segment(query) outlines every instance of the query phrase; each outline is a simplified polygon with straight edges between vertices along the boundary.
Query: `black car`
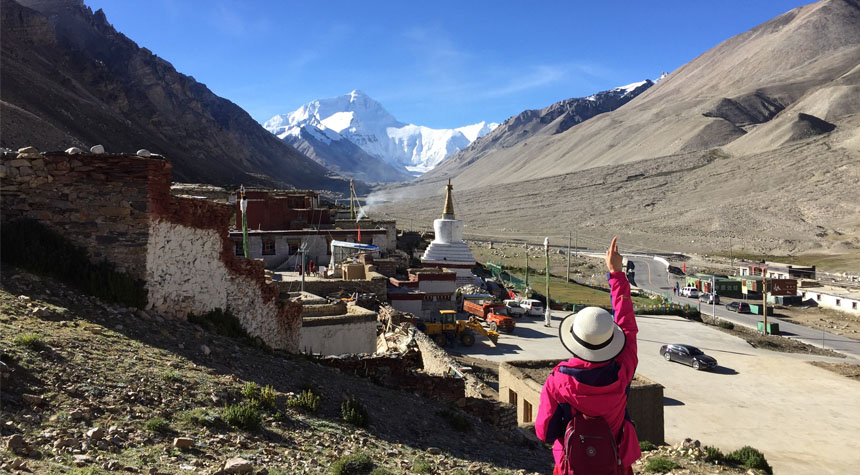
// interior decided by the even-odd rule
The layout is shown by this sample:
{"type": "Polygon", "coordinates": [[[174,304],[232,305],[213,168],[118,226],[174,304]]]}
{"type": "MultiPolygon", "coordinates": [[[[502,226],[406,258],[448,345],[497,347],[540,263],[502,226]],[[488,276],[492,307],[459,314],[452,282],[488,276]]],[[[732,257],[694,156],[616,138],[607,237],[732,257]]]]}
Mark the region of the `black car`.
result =
{"type": "Polygon", "coordinates": [[[733,302],[725,306],[727,310],[736,312],[741,313],[751,313],[750,307],[747,303],[743,302],[733,302]]]}
{"type": "Polygon", "coordinates": [[[710,369],[717,366],[717,360],[714,358],[705,354],[697,348],[690,345],[678,344],[663,345],[660,349],[660,354],[668,361],[677,361],[691,366],[697,370],[703,370],[710,369]]]}

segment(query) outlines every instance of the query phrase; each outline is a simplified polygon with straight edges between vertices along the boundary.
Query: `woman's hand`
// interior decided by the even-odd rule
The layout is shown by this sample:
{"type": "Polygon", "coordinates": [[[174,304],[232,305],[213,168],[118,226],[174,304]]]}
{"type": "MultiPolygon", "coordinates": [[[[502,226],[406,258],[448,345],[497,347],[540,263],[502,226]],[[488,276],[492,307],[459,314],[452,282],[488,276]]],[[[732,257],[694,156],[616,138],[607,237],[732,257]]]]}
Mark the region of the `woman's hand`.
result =
{"type": "Polygon", "coordinates": [[[621,272],[623,265],[623,259],[621,255],[618,251],[617,242],[617,236],[613,238],[613,239],[606,253],[605,257],[605,261],[609,272],[621,272]]]}

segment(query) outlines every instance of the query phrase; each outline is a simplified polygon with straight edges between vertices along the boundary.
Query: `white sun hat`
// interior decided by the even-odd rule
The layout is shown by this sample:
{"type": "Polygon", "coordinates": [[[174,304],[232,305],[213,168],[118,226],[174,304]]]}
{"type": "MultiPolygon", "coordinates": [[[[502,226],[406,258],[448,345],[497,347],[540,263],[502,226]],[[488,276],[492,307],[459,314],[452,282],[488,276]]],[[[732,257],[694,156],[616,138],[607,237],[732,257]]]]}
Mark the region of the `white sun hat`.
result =
{"type": "Polygon", "coordinates": [[[564,318],[559,327],[559,335],[563,346],[575,356],[585,361],[595,363],[609,361],[618,355],[624,347],[626,338],[622,330],[615,322],[611,314],[602,308],[594,307],[588,307],[564,318]]]}

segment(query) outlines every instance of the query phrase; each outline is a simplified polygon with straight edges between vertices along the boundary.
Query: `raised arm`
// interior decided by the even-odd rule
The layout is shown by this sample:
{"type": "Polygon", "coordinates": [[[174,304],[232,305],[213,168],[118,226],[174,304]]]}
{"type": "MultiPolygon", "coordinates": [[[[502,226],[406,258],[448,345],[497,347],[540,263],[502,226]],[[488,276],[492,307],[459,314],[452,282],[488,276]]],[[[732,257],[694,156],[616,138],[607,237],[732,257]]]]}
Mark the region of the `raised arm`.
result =
{"type": "Polygon", "coordinates": [[[606,254],[605,259],[609,273],[608,278],[610,286],[612,304],[615,314],[615,320],[626,336],[625,346],[617,360],[622,363],[622,369],[625,379],[632,379],[634,370],[638,364],[637,345],[636,336],[638,331],[630,293],[630,286],[626,276],[622,270],[623,259],[618,250],[617,237],[614,237],[606,254]]]}

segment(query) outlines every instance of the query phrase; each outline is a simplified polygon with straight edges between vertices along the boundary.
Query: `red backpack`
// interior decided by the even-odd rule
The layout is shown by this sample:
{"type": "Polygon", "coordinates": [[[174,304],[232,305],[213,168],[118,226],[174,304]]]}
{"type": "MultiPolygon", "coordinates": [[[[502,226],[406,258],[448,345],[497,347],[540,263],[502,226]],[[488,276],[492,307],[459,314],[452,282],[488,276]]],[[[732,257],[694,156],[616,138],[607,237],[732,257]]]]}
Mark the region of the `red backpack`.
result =
{"type": "Polygon", "coordinates": [[[624,470],[618,451],[616,439],[608,423],[601,417],[589,417],[577,411],[568,424],[562,441],[563,455],[560,472],[565,475],[624,475],[624,470]]]}

